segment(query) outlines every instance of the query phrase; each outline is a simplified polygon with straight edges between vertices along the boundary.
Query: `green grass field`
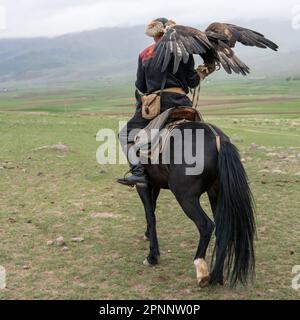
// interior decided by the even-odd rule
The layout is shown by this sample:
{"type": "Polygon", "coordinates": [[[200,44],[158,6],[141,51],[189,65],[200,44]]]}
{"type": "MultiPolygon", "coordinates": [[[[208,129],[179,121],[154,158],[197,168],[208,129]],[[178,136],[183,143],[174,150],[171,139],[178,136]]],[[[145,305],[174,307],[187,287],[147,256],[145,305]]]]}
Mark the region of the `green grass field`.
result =
{"type": "MultiPolygon", "coordinates": [[[[200,105],[206,120],[222,128],[239,148],[248,173],[257,206],[257,216],[258,238],[256,242],[256,282],[246,287],[231,288],[227,286],[201,289],[197,287],[193,259],[198,241],[197,231],[193,223],[186,217],[169,191],[163,191],[158,201],[157,218],[158,234],[161,251],[161,263],[157,267],[149,268],[143,266],[142,262],[148,253],[148,243],[142,239],[145,228],[145,219],[142,205],[134,189],[118,185],[114,180],[128,169],[126,165],[99,165],[96,161],[96,151],[100,144],[95,137],[100,128],[118,128],[118,121],[128,119],[134,110],[132,83],[124,83],[119,86],[96,84],[86,87],[82,85],[33,89],[23,88],[7,93],[0,93],[0,219],[1,229],[0,264],[7,270],[7,288],[0,291],[1,299],[196,299],[300,299],[300,291],[292,289],[292,267],[300,264],[300,228],[299,219],[300,197],[300,82],[244,80],[242,82],[208,83],[203,87],[200,105]],[[63,235],[66,242],[64,246],[46,243],[63,235]],[[73,237],[84,237],[84,242],[72,242],[73,237]],[[62,150],[52,146],[61,143],[67,148],[62,150]]],[[[209,215],[212,215],[205,195],[202,200],[209,215]]],[[[212,242],[208,254],[209,262],[213,247],[212,242]]]]}

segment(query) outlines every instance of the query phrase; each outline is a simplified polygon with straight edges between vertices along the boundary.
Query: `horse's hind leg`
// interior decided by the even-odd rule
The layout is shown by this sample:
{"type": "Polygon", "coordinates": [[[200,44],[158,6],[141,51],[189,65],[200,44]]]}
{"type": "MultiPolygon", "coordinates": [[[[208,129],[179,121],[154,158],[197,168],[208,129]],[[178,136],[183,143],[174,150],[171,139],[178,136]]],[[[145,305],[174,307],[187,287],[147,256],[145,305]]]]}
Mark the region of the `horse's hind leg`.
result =
{"type": "MultiPolygon", "coordinates": [[[[156,209],[157,199],[158,197],[160,192],[160,188],[153,187],[152,190],[152,199],[153,211],[154,213],[156,209]]],[[[146,231],[144,235],[144,240],[145,240],[149,241],[150,239],[150,230],[149,225],[147,222],[147,227],[146,231]]]]}
{"type": "MultiPolygon", "coordinates": [[[[213,214],[215,220],[218,198],[218,191],[219,193],[218,181],[216,181],[216,183],[211,187],[207,193],[209,198],[209,200],[213,214]]],[[[215,281],[221,285],[223,285],[224,284],[223,273],[224,272],[220,273],[218,277],[214,277],[217,278],[217,281],[215,281]]],[[[222,271],[224,268],[224,264],[221,268],[222,271]]],[[[216,243],[216,246],[218,246],[218,243],[216,243]]],[[[214,270],[211,271],[214,272],[214,270]]]]}
{"type": "MultiPolygon", "coordinates": [[[[137,188],[138,193],[143,203],[145,210],[146,217],[147,223],[147,229],[149,233],[150,249],[149,255],[144,261],[144,265],[155,265],[158,263],[159,255],[159,249],[156,230],[156,219],[154,209],[155,209],[155,205],[153,201],[153,197],[152,192],[153,188],[148,185],[138,185],[137,188]]],[[[158,193],[155,200],[156,201],[158,193]]]]}
{"type": "Polygon", "coordinates": [[[200,205],[199,198],[195,196],[191,198],[187,196],[175,196],[186,214],[196,225],[200,234],[200,239],[194,261],[195,267],[196,267],[197,279],[199,286],[203,287],[209,284],[209,273],[207,264],[205,260],[206,251],[212,235],[214,228],[214,224],[212,220],[208,217],[200,205]]]}

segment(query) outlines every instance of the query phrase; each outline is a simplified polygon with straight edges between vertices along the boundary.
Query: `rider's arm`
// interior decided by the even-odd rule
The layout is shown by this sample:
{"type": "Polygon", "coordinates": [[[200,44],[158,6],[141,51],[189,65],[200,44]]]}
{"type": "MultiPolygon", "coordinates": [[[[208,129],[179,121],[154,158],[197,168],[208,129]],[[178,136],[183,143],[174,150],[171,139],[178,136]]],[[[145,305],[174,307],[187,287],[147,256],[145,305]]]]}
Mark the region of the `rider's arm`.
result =
{"type": "Polygon", "coordinates": [[[195,69],[195,64],[194,59],[192,55],[191,54],[187,64],[187,83],[190,88],[194,88],[198,86],[200,81],[200,77],[198,73],[195,69]]]}
{"type": "Polygon", "coordinates": [[[139,57],[138,66],[137,74],[137,78],[135,84],[136,88],[142,93],[146,93],[147,91],[147,87],[146,83],[145,74],[143,66],[141,57],[139,57]]]}

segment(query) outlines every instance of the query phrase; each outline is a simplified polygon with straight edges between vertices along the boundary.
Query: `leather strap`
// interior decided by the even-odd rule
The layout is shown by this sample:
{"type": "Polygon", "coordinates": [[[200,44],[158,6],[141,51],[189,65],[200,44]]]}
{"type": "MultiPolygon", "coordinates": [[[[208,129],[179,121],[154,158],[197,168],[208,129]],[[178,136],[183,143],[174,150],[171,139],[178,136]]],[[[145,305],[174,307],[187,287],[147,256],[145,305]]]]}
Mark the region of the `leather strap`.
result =
{"type": "Polygon", "coordinates": [[[182,94],[186,95],[186,92],[180,87],[170,87],[172,88],[161,89],[163,90],[158,90],[154,92],[153,93],[157,94],[161,92],[175,93],[182,94]]]}

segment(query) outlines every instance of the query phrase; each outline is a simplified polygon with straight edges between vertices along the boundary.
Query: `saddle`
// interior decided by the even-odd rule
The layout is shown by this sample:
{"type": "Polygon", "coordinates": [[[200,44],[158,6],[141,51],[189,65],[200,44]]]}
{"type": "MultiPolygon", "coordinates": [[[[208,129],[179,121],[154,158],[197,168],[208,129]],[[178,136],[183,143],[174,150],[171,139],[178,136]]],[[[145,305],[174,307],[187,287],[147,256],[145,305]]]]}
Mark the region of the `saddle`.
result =
{"type": "Polygon", "coordinates": [[[180,120],[193,121],[201,121],[203,120],[199,112],[195,109],[188,107],[179,107],[175,108],[172,108],[170,113],[169,114],[168,118],[170,121],[171,122],[180,120]]]}
{"type": "Polygon", "coordinates": [[[134,140],[135,146],[139,151],[140,159],[149,160],[153,163],[153,159],[158,159],[161,154],[163,153],[165,146],[172,131],[180,126],[185,123],[190,122],[203,122],[203,119],[201,115],[197,110],[190,107],[173,107],[165,111],[152,120],[149,124],[136,135],[134,140]]]}

